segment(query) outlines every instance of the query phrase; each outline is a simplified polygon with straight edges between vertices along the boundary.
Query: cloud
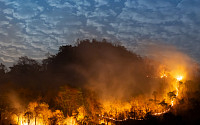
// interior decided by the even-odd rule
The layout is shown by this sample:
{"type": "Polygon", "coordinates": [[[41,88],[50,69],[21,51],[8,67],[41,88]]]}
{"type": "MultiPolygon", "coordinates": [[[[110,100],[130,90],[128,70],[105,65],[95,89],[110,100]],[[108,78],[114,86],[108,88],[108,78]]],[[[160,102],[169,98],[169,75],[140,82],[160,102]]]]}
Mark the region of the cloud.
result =
{"type": "Polygon", "coordinates": [[[7,21],[0,21],[0,26],[7,25],[10,23],[7,21]]]}
{"type": "MultiPolygon", "coordinates": [[[[87,0],[70,0],[66,1],[60,0],[46,0],[42,1],[36,0],[35,1],[29,0],[26,1],[22,0],[12,1],[14,0],[0,0],[2,5],[0,23],[0,47],[4,48],[8,47],[17,48],[19,56],[26,55],[38,59],[48,52],[55,53],[59,46],[67,44],[74,44],[77,39],[89,38],[90,39],[95,38],[99,39],[104,38],[110,39],[123,42],[121,43],[129,48],[133,48],[134,51],[138,50],[144,39],[148,39],[153,41],[155,40],[175,45],[179,49],[188,53],[197,58],[200,57],[198,53],[199,49],[198,45],[200,38],[200,18],[199,14],[200,2],[197,0],[143,0],[97,0],[93,1],[87,0]]],[[[5,50],[2,55],[8,56],[10,52],[5,50]]],[[[10,58],[16,59],[12,54],[10,58]]]]}
{"type": "Polygon", "coordinates": [[[104,6],[108,6],[109,5],[107,0],[95,0],[96,4],[96,7],[104,6]]]}
{"type": "Polygon", "coordinates": [[[13,63],[15,60],[13,58],[9,57],[3,57],[3,55],[1,55],[0,60],[2,60],[2,62],[6,63],[4,62],[9,63],[13,63]]]}
{"type": "Polygon", "coordinates": [[[14,10],[9,8],[8,9],[4,9],[3,12],[6,14],[13,14],[14,10]]]}

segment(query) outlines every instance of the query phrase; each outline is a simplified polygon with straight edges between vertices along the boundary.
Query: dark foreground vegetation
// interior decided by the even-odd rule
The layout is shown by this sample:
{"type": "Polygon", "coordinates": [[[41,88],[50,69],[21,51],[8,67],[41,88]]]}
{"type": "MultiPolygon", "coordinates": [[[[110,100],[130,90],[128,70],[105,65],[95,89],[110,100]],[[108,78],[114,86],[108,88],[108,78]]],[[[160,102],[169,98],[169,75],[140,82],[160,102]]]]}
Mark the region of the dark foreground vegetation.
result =
{"type": "MultiPolygon", "coordinates": [[[[134,76],[134,80],[145,84],[141,91],[138,86],[137,91],[125,93],[128,95],[138,95],[144,92],[149,92],[151,79],[145,77],[149,74],[154,74],[156,71],[153,66],[147,63],[146,58],[143,58],[138,55],[126,50],[123,46],[118,45],[114,45],[103,40],[101,41],[91,40],[93,41],[86,40],[82,40],[75,46],[68,45],[60,47],[58,53],[54,55],[50,55],[40,63],[28,57],[20,57],[18,61],[8,70],[2,63],[0,66],[0,116],[1,124],[8,124],[10,114],[14,113],[18,114],[27,107],[27,105],[31,102],[45,103],[49,105],[49,109],[53,111],[57,109],[61,110],[65,116],[72,116],[78,112],[79,107],[83,106],[88,117],[78,123],[81,124],[93,124],[97,118],[96,115],[100,113],[102,108],[98,93],[105,91],[111,95],[115,95],[120,96],[120,93],[117,93],[116,88],[110,87],[110,89],[106,90],[113,81],[111,78],[122,84],[117,84],[119,88],[125,85],[129,87],[129,84],[124,84],[129,78],[130,74],[134,76]],[[99,83],[106,83],[102,87],[99,83]]],[[[118,125],[145,124],[162,124],[166,125],[171,124],[200,124],[200,77],[198,72],[191,81],[187,81],[189,90],[183,100],[179,100],[179,104],[171,109],[171,111],[160,116],[152,116],[152,114],[147,114],[143,120],[129,120],[122,122],[114,122],[118,125]]],[[[51,124],[55,124],[59,119],[55,118],[51,124]]]]}

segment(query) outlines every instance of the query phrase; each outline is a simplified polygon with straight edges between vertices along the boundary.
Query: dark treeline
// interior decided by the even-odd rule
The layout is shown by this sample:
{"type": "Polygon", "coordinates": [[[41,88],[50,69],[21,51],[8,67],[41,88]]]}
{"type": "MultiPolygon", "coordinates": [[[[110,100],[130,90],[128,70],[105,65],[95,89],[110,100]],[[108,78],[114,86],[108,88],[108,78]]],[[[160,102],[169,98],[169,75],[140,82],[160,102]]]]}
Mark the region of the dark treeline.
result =
{"type": "MultiPolygon", "coordinates": [[[[49,105],[51,109],[59,109],[68,115],[72,115],[72,111],[77,109],[78,106],[84,105],[90,114],[99,112],[101,106],[98,99],[107,95],[112,96],[116,95],[120,99],[124,99],[125,96],[134,96],[143,93],[152,93],[151,79],[145,77],[150,74],[153,75],[157,72],[155,69],[146,63],[145,59],[129,51],[125,47],[118,45],[114,45],[104,40],[100,41],[94,40],[91,41],[86,39],[78,42],[79,43],[75,46],[68,45],[60,47],[58,53],[54,55],[50,55],[40,63],[39,62],[28,57],[20,57],[16,63],[8,70],[5,65],[1,64],[0,67],[0,111],[1,113],[7,110],[11,110],[16,107],[11,105],[13,102],[9,99],[10,93],[14,95],[16,100],[20,102],[21,105],[25,106],[32,101],[45,102],[49,105]],[[69,95],[69,100],[62,100],[63,94],[69,95]],[[103,90],[105,94],[99,97],[98,93],[102,93],[103,90]],[[72,99],[76,97],[76,101],[72,99]],[[71,102],[66,104],[67,101],[71,102]],[[116,84],[118,88],[115,88],[116,84]],[[135,84],[140,83],[141,85],[135,84]],[[131,90],[137,88],[133,91],[131,90]]],[[[176,109],[176,114],[166,114],[162,121],[167,122],[171,120],[188,121],[185,123],[192,123],[197,121],[200,117],[200,91],[198,88],[197,91],[188,92],[189,108],[183,112],[176,109]]],[[[199,76],[197,80],[196,78],[191,84],[199,84],[199,76]]],[[[156,118],[148,117],[154,120],[156,118]]],[[[185,104],[181,106],[185,108],[185,104]]]]}
{"type": "MultiPolygon", "coordinates": [[[[0,81],[1,95],[0,99],[5,103],[7,102],[7,104],[2,104],[2,111],[4,106],[5,105],[9,105],[10,101],[8,98],[9,93],[16,94],[20,101],[19,101],[22,105],[26,105],[32,101],[38,101],[45,102],[50,105],[51,108],[58,109],[62,109],[65,114],[71,115],[71,111],[59,107],[57,99],[59,98],[58,95],[59,91],[71,93],[62,88],[74,88],[78,90],[82,93],[82,97],[86,101],[94,101],[92,102],[87,102],[86,106],[94,107],[88,104],[90,103],[93,104],[98,108],[97,96],[95,91],[98,90],[102,91],[107,88],[98,88],[102,82],[106,83],[103,87],[108,86],[106,87],[111,88],[112,77],[115,75],[114,79],[121,82],[121,86],[123,85],[122,81],[125,81],[128,74],[134,75],[137,74],[136,80],[144,81],[143,79],[148,72],[144,68],[144,63],[143,59],[139,56],[126,50],[123,46],[118,45],[114,45],[111,43],[109,43],[105,40],[99,41],[93,40],[91,41],[86,39],[86,40],[79,41],[77,45],[75,46],[68,45],[60,47],[58,53],[54,55],[50,55],[45,59],[41,63],[26,56],[20,57],[16,63],[11,66],[9,71],[2,63],[0,66],[0,81]],[[89,87],[91,86],[95,88],[95,89],[89,87]],[[132,69],[131,72],[128,70],[132,69]],[[90,81],[95,81],[94,83],[90,81]],[[132,66],[134,67],[127,67],[132,66]]],[[[111,95],[118,92],[117,91],[110,94],[111,95]]],[[[115,90],[106,90],[108,91],[113,91],[115,90]]],[[[140,91],[136,92],[137,95],[140,91]]]]}

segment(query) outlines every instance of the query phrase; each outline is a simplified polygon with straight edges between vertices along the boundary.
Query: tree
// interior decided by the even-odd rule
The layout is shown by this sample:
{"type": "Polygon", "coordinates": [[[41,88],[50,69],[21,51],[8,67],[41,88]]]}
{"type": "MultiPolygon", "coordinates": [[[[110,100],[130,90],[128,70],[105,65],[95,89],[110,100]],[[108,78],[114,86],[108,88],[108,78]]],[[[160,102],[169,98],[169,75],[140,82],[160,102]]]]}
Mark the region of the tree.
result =
{"type": "Polygon", "coordinates": [[[53,117],[52,116],[52,111],[49,109],[49,105],[45,103],[42,103],[38,106],[41,106],[39,108],[39,112],[40,118],[41,116],[43,120],[43,124],[46,124],[44,125],[48,124],[49,118],[53,117]]]}
{"type": "Polygon", "coordinates": [[[84,114],[90,117],[92,116],[92,118],[91,119],[95,121],[96,119],[97,121],[98,117],[95,117],[100,114],[101,114],[101,109],[102,109],[100,101],[99,103],[99,99],[98,95],[94,92],[88,90],[84,92],[83,95],[83,99],[84,103],[82,107],[83,108],[79,108],[79,114],[80,112],[79,116],[83,111],[83,109],[85,113],[84,114]]]}
{"type": "Polygon", "coordinates": [[[157,99],[157,97],[156,99],[158,92],[157,91],[153,91],[152,95],[154,96],[154,101],[156,105],[157,99]]]}
{"type": "Polygon", "coordinates": [[[30,102],[29,105],[28,110],[29,108],[29,112],[32,112],[32,117],[36,118],[35,119],[35,125],[37,124],[37,118],[41,118],[44,124],[47,124],[49,119],[50,118],[52,117],[52,113],[50,109],[49,111],[49,105],[45,103],[30,102]]]}
{"type": "Polygon", "coordinates": [[[159,104],[164,107],[166,108],[168,105],[165,101],[166,100],[164,100],[159,103],[159,104]]]}
{"type": "Polygon", "coordinates": [[[17,64],[15,64],[11,67],[9,68],[11,69],[10,73],[19,74],[26,74],[27,76],[27,72],[29,74],[37,73],[36,72],[40,71],[41,67],[39,63],[37,61],[27,57],[28,56],[23,56],[25,57],[20,57],[18,61],[17,60],[17,64]]]}
{"type": "Polygon", "coordinates": [[[53,114],[51,118],[49,118],[51,122],[52,125],[55,125],[62,124],[64,117],[63,112],[59,110],[55,110],[57,111],[53,112],[53,114]]]}
{"type": "Polygon", "coordinates": [[[176,97],[175,91],[171,92],[167,93],[167,94],[170,99],[171,102],[173,98],[177,98],[176,97]]]}
{"type": "Polygon", "coordinates": [[[35,125],[37,124],[37,118],[40,113],[42,110],[42,108],[38,105],[34,107],[35,117],[35,125]]]}
{"type": "Polygon", "coordinates": [[[82,92],[80,90],[73,88],[67,87],[69,86],[63,86],[65,87],[61,87],[61,91],[59,92],[57,97],[56,98],[57,105],[58,105],[65,115],[66,113],[67,115],[72,116],[72,113],[77,111],[77,110],[83,103],[82,92]]]}
{"type": "Polygon", "coordinates": [[[28,125],[30,124],[30,119],[34,118],[33,117],[33,113],[29,111],[28,111],[23,115],[27,118],[28,122],[28,125]]]}
{"type": "Polygon", "coordinates": [[[0,64],[0,76],[5,75],[5,74],[7,71],[7,69],[5,65],[1,63],[0,64]]]}

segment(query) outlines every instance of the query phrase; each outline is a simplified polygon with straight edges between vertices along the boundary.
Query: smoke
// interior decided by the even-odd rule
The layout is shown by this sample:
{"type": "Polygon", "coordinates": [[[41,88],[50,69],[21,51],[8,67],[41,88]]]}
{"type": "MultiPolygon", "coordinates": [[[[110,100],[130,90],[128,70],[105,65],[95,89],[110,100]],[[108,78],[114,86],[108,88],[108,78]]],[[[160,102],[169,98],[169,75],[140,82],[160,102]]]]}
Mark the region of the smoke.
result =
{"type": "Polygon", "coordinates": [[[147,69],[147,65],[144,60],[140,56],[135,54],[128,51],[124,48],[120,46],[114,46],[109,43],[91,43],[86,46],[80,47],[81,45],[78,46],[76,55],[80,55],[76,58],[81,61],[81,64],[71,65],[72,67],[69,69],[75,69],[86,79],[86,83],[83,83],[85,88],[89,89],[98,93],[98,94],[102,100],[119,100],[126,101],[133,97],[146,94],[150,96],[153,89],[152,82],[146,77],[148,72],[152,72],[147,69]],[[86,63],[88,65],[82,65],[86,63]]]}
{"type": "Polygon", "coordinates": [[[193,77],[196,75],[194,74],[197,70],[197,62],[193,59],[188,56],[188,55],[183,52],[179,50],[174,46],[166,44],[156,43],[158,44],[150,44],[145,47],[145,49],[144,54],[145,54],[150,58],[153,60],[158,62],[170,72],[170,74],[174,76],[175,77],[179,77],[177,76],[182,75],[185,79],[189,80],[194,78],[193,77]]]}
{"type": "Polygon", "coordinates": [[[22,104],[22,102],[19,96],[18,97],[18,93],[13,90],[9,90],[11,91],[7,91],[9,92],[6,94],[8,98],[7,99],[8,103],[10,106],[10,108],[12,108],[14,113],[21,113],[19,112],[23,111],[24,107],[22,104]]]}
{"type": "MultiPolygon", "coordinates": [[[[183,75],[184,81],[188,80],[193,79],[194,74],[196,69],[195,65],[196,65],[195,61],[185,54],[177,49],[173,46],[169,45],[155,44],[157,45],[149,45],[145,47],[143,54],[147,55],[147,58],[152,61],[148,62],[146,58],[141,58],[140,56],[121,48],[119,49],[113,48],[115,47],[102,48],[97,52],[98,48],[91,47],[89,50],[87,47],[87,54],[82,54],[81,57],[83,59],[88,58],[87,63],[91,66],[81,71],[86,77],[88,83],[84,85],[93,91],[97,92],[100,96],[102,100],[122,100],[126,101],[133,97],[137,97],[142,95],[151,97],[153,91],[160,89],[161,92],[175,82],[172,80],[166,82],[170,84],[163,85],[163,82],[159,79],[162,72],[164,71],[170,75],[174,78],[176,78],[183,75]]],[[[82,61],[85,62],[86,60],[82,61]]]]}
{"type": "MultiPolygon", "coordinates": [[[[19,96],[24,98],[21,101],[16,92],[12,91],[8,95],[11,102],[16,109],[22,109],[23,107],[21,102],[25,103],[31,100],[37,99],[38,96],[41,96],[43,100],[49,103],[52,107],[56,104],[51,101],[56,97],[60,87],[66,85],[93,91],[98,94],[101,100],[106,101],[113,101],[118,100],[126,102],[133,98],[148,96],[148,98],[152,98],[152,92],[162,87],[167,88],[167,84],[163,87],[160,78],[160,71],[164,69],[167,72],[174,77],[183,76],[185,80],[192,79],[195,68],[194,67],[195,61],[185,54],[179,51],[175,47],[168,45],[147,45],[143,53],[149,58],[143,58],[136,54],[129,51],[125,48],[121,46],[112,45],[111,43],[92,41],[81,41],[77,46],[62,46],[57,54],[45,60],[42,65],[38,65],[34,60],[29,60],[30,63],[20,63],[13,66],[7,75],[9,79],[13,82],[18,89],[25,88],[26,91],[18,92],[22,94],[19,96]],[[44,63],[47,60],[47,64],[44,63]]],[[[26,62],[27,58],[21,58],[26,62]]]]}

